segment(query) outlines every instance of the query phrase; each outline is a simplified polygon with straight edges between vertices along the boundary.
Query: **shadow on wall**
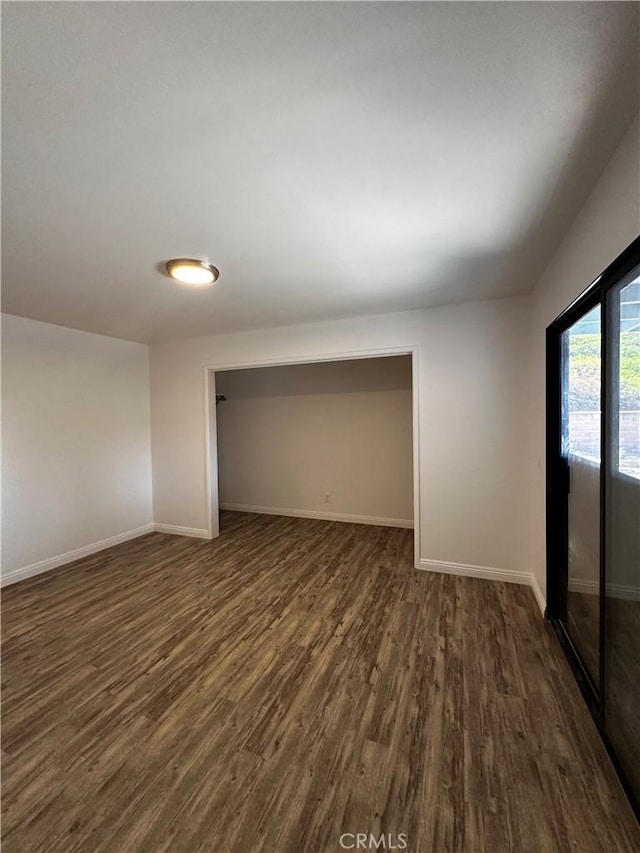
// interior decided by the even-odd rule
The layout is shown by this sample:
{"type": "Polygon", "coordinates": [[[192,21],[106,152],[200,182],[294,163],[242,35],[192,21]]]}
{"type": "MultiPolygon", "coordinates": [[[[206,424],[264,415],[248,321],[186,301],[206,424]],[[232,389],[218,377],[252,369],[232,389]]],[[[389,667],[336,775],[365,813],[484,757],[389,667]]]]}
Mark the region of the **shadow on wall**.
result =
{"type": "Polygon", "coordinates": [[[382,358],[359,359],[224,371],[216,372],[216,393],[235,398],[322,394],[335,394],[400,390],[411,390],[412,379],[411,356],[394,356],[382,358]]]}

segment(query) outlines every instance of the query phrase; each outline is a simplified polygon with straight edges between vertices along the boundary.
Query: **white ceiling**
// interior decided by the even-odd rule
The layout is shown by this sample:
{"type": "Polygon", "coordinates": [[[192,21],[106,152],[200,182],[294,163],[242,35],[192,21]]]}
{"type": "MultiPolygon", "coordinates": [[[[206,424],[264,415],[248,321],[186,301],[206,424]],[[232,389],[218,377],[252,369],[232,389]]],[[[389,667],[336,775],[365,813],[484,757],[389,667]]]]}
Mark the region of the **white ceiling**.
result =
{"type": "Polygon", "coordinates": [[[36,319],[144,342],[517,294],[529,290],[638,109],[638,3],[483,3],[3,3],[3,311],[36,319]],[[182,288],[156,270],[160,261],[181,256],[207,257],[221,269],[219,284],[204,291],[182,288]]]}

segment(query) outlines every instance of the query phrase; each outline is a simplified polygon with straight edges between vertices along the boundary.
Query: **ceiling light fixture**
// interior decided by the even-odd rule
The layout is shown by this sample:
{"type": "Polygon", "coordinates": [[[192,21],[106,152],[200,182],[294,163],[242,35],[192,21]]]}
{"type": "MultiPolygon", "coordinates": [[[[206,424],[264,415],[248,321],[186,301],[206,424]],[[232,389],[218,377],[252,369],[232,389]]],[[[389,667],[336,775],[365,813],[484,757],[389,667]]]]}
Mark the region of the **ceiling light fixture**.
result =
{"type": "Polygon", "coordinates": [[[217,280],[219,276],[219,270],[213,265],[207,262],[196,259],[181,258],[169,260],[165,266],[168,275],[175,280],[187,285],[196,286],[208,286],[214,284],[217,280]]]}

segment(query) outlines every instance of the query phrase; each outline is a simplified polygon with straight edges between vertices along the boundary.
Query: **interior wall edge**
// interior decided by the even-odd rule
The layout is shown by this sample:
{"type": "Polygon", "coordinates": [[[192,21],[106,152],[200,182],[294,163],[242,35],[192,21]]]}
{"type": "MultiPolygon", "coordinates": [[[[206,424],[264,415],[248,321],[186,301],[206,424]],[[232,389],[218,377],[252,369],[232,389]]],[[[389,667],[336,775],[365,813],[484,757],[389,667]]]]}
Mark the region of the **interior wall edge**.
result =
{"type": "Polygon", "coordinates": [[[0,579],[0,585],[5,586],[38,575],[112,547],[152,532],[155,528],[153,522],[124,532],[56,556],[44,559],[35,563],[3,573],[0,579]]]}
{"type": "Polygon", "coordinates": [[[542,615],[545,616],[547,605],[546,598],[539,584],[536,576],[533,571],[531,574],[531,587],[542,615]]]}
{"type": "Polygon", "coordinates": [[[493,581],[512,583],[530,586],[541,613],[543,617],[546,609],[546,600],[533,572],[517,571],[492,567],[471,565],[421,558],[416,566],[418,570],[428,571],[493,581]]]}
{"type": "Polygon", "coordinates": [[[212,538],[209,531],[207,529],[186,527],[182,526],[159,523],[155,523],[152,529],[156,532],[174,535],[180,535],[195,538],[208,539],[212,538]]]}
{"type": "Polygon", "coordinates": [[[219,506],[223,510],[290,517],[305,518],[378,526],[383,526],[414,529],[414,522],[410,519],[389,518],[373,516],[366,516],[290,508],[260,506],[223,502],[219,506]]]}
{"type": "Polygon", "coordinates": [[[480,566],[421,558],[417,567],[421,570],[425,570],[440,573],[451,574],[482,579],[503,581],[530,585],[531,572],[511,570],[494,567],[480,566]]]}

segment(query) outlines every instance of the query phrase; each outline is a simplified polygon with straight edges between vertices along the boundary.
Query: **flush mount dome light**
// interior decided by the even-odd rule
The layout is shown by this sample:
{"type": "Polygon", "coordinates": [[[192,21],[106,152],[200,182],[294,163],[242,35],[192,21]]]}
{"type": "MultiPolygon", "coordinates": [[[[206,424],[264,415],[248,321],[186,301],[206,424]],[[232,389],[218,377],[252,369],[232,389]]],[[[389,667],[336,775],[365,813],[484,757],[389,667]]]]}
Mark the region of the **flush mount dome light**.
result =
{"type": "Polygon", "coordinates": [[[202,260],[181,258],[169,260],[166,264],[166,270],[169,276],[182,283],[193,286],[206,286],[211,285],[216,282],[219,276],[219,271],[215,266],[202,260]]]}

